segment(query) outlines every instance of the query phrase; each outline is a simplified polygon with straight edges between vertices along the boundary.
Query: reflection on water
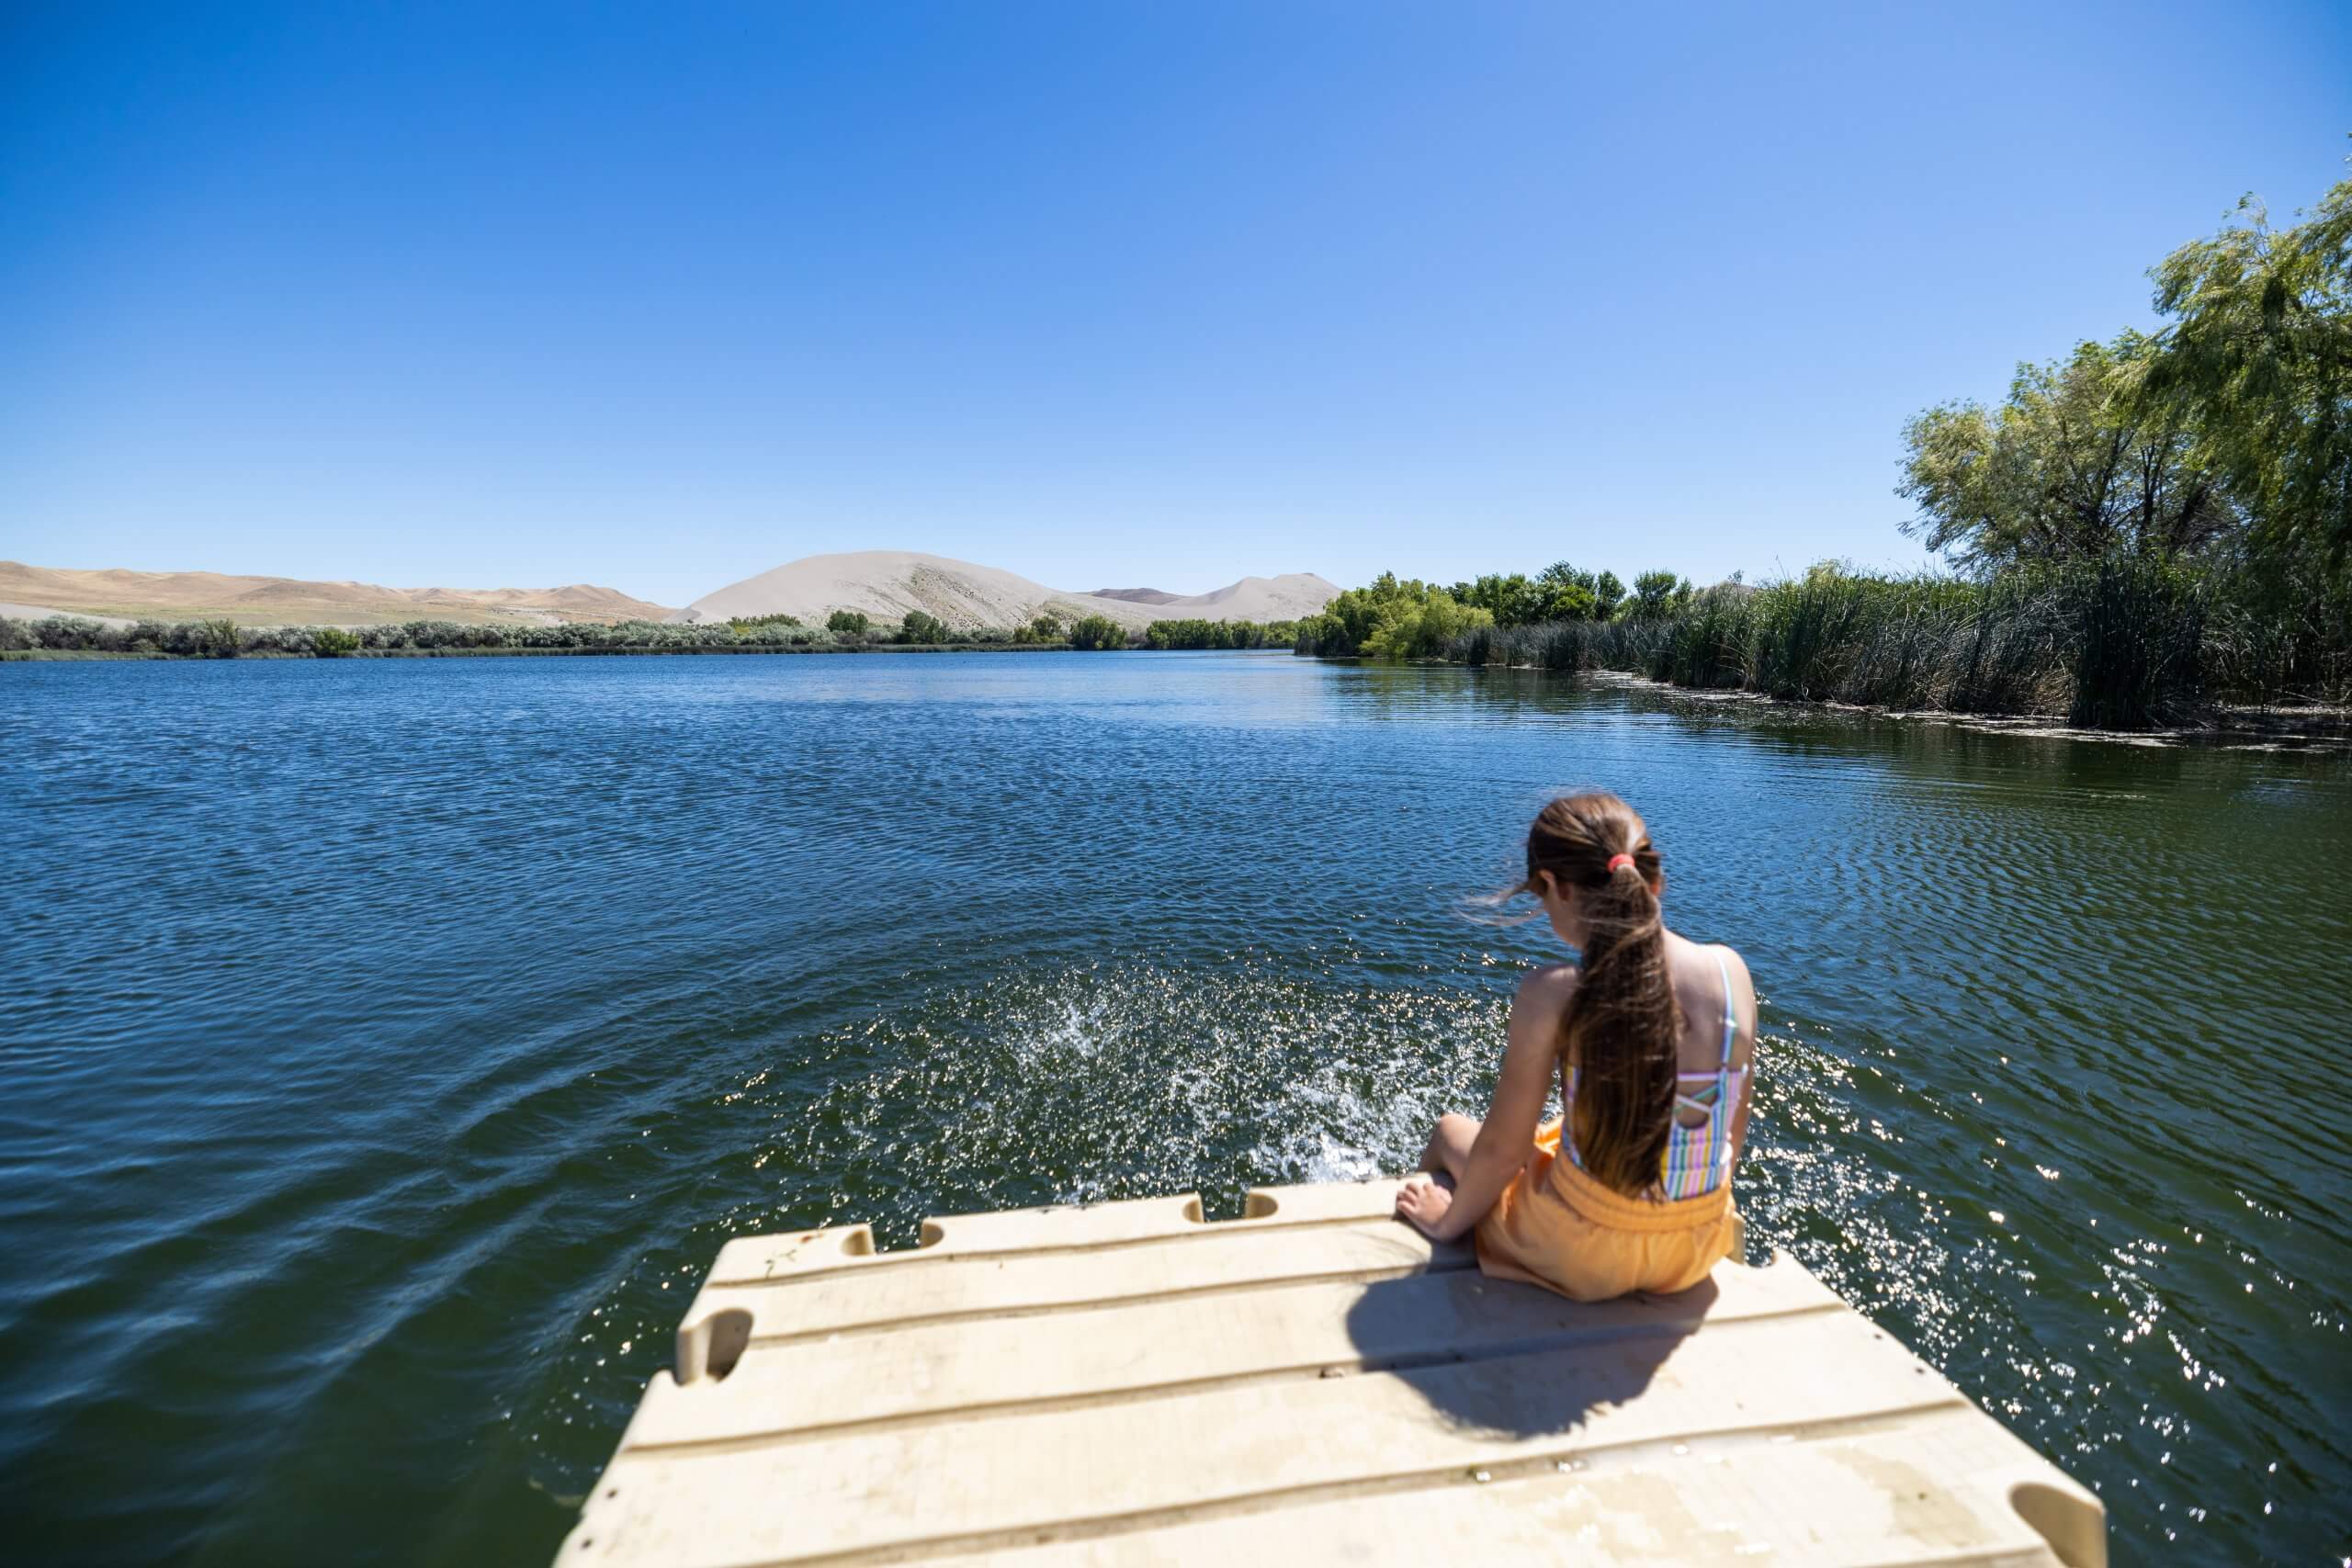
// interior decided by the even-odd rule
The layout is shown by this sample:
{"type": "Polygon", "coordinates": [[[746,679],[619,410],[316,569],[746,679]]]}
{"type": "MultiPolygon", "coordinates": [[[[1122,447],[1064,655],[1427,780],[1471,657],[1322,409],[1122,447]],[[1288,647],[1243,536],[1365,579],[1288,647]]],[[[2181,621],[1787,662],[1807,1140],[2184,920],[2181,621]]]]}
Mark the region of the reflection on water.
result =
{"type": "Polygon", "coordinates": [[[1744,948],[1765,996],[1758,1111],[1741,1188],[1754,1247],[1785,1247],[2108,1498],[2120,1561],[2156,1553],[2303,1562],[2345,1545],[2345,1240],[2352,1110],[2340,1072],[2342,959],[2352,943],[2352,773],[2338,758],[2027,739],[1464,671],[1335,668],[1274,655],[14,666],[0,673],[3,974],[0,1197],[15,1258],[0,1290],[0,1503],[41,1555],[307,1561],[357,1541],[385,1561],[526,1561],[550,1551],[723,1236],[863,1218],[904,1245],[925,1213],[1196,1189],[1228,1214],[1247,1185],[1401,1168],[1439,1109],[1482,1102],[1510,987],[1544,936],[1463,920],[1460,898],[1511,880],[1524,820],[1553,792],[1605,784],[1644,808],[1668,854],[1671,918],[1744,948]]]}

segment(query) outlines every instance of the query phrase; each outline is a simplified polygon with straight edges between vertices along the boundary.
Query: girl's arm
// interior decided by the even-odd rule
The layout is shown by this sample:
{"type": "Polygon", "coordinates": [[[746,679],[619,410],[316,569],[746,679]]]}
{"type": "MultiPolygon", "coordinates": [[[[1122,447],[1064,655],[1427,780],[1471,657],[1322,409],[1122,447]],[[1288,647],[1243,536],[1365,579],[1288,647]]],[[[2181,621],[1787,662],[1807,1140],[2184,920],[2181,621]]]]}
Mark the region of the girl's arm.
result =
{"type": "Polygon", "coordinates": [[[1757,1089],[1755,1055],[1760,1022],[1752,978],[1741,954],[1726,946],[1724,951],[1728,954],[1733,980],[1734,1002],[1738,1020],[1747,1021],[1740,1032],[1746,1036],[1747,1044],[1747,1074],[1745,1091],[1741,1094],[1731,1131],[1734,1162],[1743,1154],[1757,1089]]]}
{"type": "Polygon", "coordinates": [[[1506,1048],[1491,1105],[1461,1169],[1455,1172],[1455,1189],[1444,1213],[1426,1230],[1434,1239],[1450,1242],[1468,1234],[1495,1204],[1507,1185],[1528,1162],[1555,1072],[1560,1023],[1578,975],[1573,967],[1564,966],[1532,973],[1520,986],[1510,1016],[1506,1048]]]}

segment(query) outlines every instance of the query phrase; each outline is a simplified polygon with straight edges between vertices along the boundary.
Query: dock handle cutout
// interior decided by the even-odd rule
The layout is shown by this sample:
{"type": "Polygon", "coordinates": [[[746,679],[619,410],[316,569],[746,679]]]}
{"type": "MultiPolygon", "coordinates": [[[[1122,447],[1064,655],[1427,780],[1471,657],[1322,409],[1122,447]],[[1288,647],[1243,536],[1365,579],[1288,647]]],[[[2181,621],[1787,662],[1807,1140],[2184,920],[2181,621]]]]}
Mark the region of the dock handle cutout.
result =
{"type": "Polygon", "coordinates": [[[702,1380],[723,1381],[732,1371],[748,1347],[753,1325],[753,1313],[744,1308],[728,1308],[714,1313],[679,1329],[674,1377],[680,1385],[689,1385],[702,1380]]]}
{"type": "Polygon", "coordinates": [[[2054,1555],[2068,1568],[2106,1568],[2108,1557],[2104,1510],[2075,1494],[2041,1483],[2022,1481],[2010,1488],[2007,1500],[2015,1512],[2047,1542],[2054,1555]]]}

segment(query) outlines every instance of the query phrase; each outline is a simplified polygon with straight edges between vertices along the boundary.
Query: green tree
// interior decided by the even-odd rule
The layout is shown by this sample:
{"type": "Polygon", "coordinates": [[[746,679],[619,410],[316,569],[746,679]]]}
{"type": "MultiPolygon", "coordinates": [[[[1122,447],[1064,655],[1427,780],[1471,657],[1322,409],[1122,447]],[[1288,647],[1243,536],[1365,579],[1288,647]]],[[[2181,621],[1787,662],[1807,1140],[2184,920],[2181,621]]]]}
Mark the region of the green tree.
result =
{"type": "Polygon", "coordinates": [[[243,644],[243,635],[235,621],[226,618],[205,620],[198,625],[198,638],[201,650],[208,658],[236,658],[242,652],[243,644]]]}
{"type": "Polygon", "coordinates": [[[1145,630],[1145,646],[1157,649],[1217,649],[1253,646],[1250,637],[1258,629],[1247,623],[1231,623],[1193,617],[1166,619],[1151,623],[1145,630]]]}
{"type": "Polygon", "coordinates": [[[2194,553],[2235,525],[2237,516],[2200,459],[2187,411],[2141,394],[2158,350],[2154,341],[2128,330],[2108,344],[2084,342],[2068,360],[2018,367],[2006,402],[1993,411],[1971,400],[1949,403],[1917,415],[1905,427],[1904,478],[1897,490],[1919,509],[1903,529],[1963,566],[1995,570],[2022,563],[2095,559],[2119,550],[2162,560],[2194,553]]]}
{"type": "Polygon", "coordinates": [[[1541,618],[1548,622],[1572,621],[1577,622],[1601,619],[1598,597],[1591,587],[1580,582],[1569,582],[1549,588],[1541,618]]]}
{"type": "Polygon", "coordinates": [[[870,618],[863,612],[846,609],[836,609],[828,616],[827,628],[837,636],[849,639],[862,639],[870,628],[870,618]]]}
{"type": "Polygon", "coordinates": [[[2213,237],[2179,247],[2152,270],[2157,310],[2177,319],[2162,333],[2143,382],[2150,405],[2196,432],[2197,456],[2222,478],[2233,501],[2249,513],[2261,545],[2341,560],[2352,540],[2352,179],[2335,184],[2299,226],[2272,230],[2263,207],[2250,197],[2240,202],[2240,219],[2213,237]]]}
{"type": "Polygon", "coordinates": [[[1028,645],[1046,644],[1063,640],[1064,635],[1063,624],[1056,615],[1048,612],[1039,614],[1031,622],[1015,630],[1011,640],[1016,644],[1028,645]]]}
{"type": "Polygon", "coordinates": [[[1437,657],[1452,638],[1480,626],[1496,625],[1494,614],[1483,605],[1464,605],[1446,590],[1430,587],[1415,601],[1400,597],[1388,607],[1362,645],[1362,654],[1391,660],[1437,657]]]}
{"type": "Polygon", "coordinates": [[[1269,640],[1269,627],[1244,620],[1209,620],[1193,618],[1160,623],[1170,629],[1170,646],[1186,649],[1247,649],[1266,646],[1269,640]]]}
{"type": "Polygon", "coordinates": [[[1456,582],[1446,592],[1458,604],[1476,606],[1487,610],[1495,624],[1509,626],[1534,624],[1548,617],[1549,597],[1544,587],[1521,573],[1484,575],[1470,582],[1456,582]]]}
{"type": "Polygon", "coordinates": [[[327,626],[313,629],[310,635],[311,650],[319,658],[346,657],[357,651],[361,645],[359,637],[353,633],[339,627],[327,626]]]}
{"type": "Polygon", "coordinates": [[[1077,620],[1069,629],[1069,639],[1074,649],[1091,650],[1124,649],[1127,645],[1126,630],[1116,622],[1102,615],[1090,615],[1077,620]]]}
{"type": "Polygon", "coordinates": [[[1634,581],[1632,599],[1625,608],[1626,615],[1634,619],[1646,621],[1660,620],[1679,613],[1689,604],[1693,593],[1692,585],[1671,571],[1654,570],[1639,574],[1634,581]]]}
{"type": "Polygon", "coordinates": [[[1544,569],[1536,580],[1544,599],[1536,619],[1547,622],[1604,620],[1613,612],[1617,600],[1623,597],[1623,586],[1611,572],[1597,574],[1574,567],[1570,562],[1561,559],[1544,569]]]}
{"type": "Polygon", "coordinates": [[[937,645],[950,640],[951,633],[944,622],[922,611],[910,611],[904,616],[898,640],[903,644],[917,645],[937,645]]]}
{"type": "Polygon", "coordinates": [[[1300,621],[1295,652],[1341,658],[1357,656],[1385,615],[1393,615],[1402,601],[1417,604],[1429,587],[1419,581],[1400,581],[1393,572],[1386,572],[1363,588],[1344,591],[1328,603],[1322,612],[1300,621]]]}

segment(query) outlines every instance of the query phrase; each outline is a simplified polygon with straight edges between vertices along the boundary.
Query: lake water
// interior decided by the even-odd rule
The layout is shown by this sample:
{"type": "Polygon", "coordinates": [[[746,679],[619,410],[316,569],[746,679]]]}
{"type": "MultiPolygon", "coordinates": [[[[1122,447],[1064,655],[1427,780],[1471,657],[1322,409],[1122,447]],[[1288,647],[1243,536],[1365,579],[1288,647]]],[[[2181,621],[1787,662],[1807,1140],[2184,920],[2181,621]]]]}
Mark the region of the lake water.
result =
{"type": "Polygon", "coordinates": [[[2118,1561],[2335,1562],[2352,1547],[2346,1279],[2352,1107],[2346,1075],[2352,771],[2341,757],[2026,739],[1476,671],[1340,667],[1274,654],[26,664],[0,668],[0,1506],[18,1560],[530,1563],[552,1552],[723,1238],[858,1219],[907,1246],[924,1213],[1198,1190],[1226,1216],[1247,1186],[1401,1169],[1441,1109],[1482,1109],[1517,973],[1546,953],[1541,929],[1470,923],[1459,900],[1512,880],[1526,820],[1555,792],[1601,784],[1645,810],[1667,858],[1670,919],[1747,953],[1764,1000],[1758,1111],[1739,1186],[1757,1257],[1782,1246],[2107,1499],[2118,1561]]]}

